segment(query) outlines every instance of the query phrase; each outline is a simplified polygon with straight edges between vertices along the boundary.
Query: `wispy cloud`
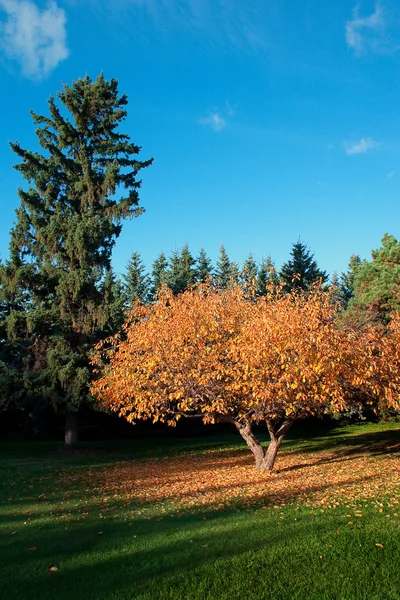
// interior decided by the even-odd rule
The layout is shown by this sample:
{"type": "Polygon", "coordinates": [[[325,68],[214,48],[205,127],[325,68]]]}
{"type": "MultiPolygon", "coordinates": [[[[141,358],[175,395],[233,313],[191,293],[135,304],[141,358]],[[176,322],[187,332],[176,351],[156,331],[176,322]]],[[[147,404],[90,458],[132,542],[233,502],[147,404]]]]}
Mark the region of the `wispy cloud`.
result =
{"type": "Polygon", "coordinates": [[[345,35],[347,44],[357,55],[362,55],[366,50],[379,51],[384,50],[387,44],[385,36],[387,25],[383,8],[380,4],[377,4],[373,13],[368,16],[363,17],[359,15],[358,6],[354,9],[353,18],[346,23],[345,35]]]}
{"type": "Polygon", "coordinates": [[[227,123],[225,119],[221,116],[219,112],[211,112],[208,116],[204,117],[199,120],[199,123],[203,125],[210,126],[217,133],[222,131],[226,127],[227,123]]]}
{"type": "Polygon", "coordinates": [[[173,35],[177,32],[189,34],[191,38],[201,44],[220,44],[229,45],[247,52],[256,52],[269,47],[272,43],[272,32],[274,24],[280,19],[280,9],[276,6],[278,2],[260,2],[260,0],[248,0],[244,2],[236,0],[86,0],[87,4],[106,10],[123,27],[128,16],[133,14],[140,17],[146,16],[146,25],[154,29],[154,25],[162,35],[173,35]]]}
{"type": "Polygon", "coordinates": [[[61,61],[67,58],[69,54],[66,41],[66,20],[65,11],[58,7],[56,3],[51,0],[42,11],[32,0],[0,0],[0,51],[10,58],[16,60],[20,63],[24,76],[33,79],[42,79],[51,73],[61,61]]]}
{"type": "Polygon", "coordinates": [[[225,101],[225,105],[227,114],[230,118],[231,117],[235,115],[237,110],[237,104],[233,105],[229,105],[231,104],[227,101],[225,101]]]}
{"type": "Polygon", "coordinates": [[[221,110],[214,106],[205,117],[200,118],[198,122],[202,125],[211,127],[214,131],[218,133],[225,129],[229,123],[230,119],[236,115],[237,108],[237,104],[231,105],[226,99],[223,109],[221,110]]]}
{"type": "Polygon", "coordinates": [[[351,142],[345,141],[343,145],[347,154],[349,155],[364,154],[371,150],[376,149],[380,147],[380,143],[377,142],[371,138],[360,138],[362,139],[356,142],[351,142]]]}
{"type": "Polygon", "coordinates": [[[386,175],[386,179],[392,179],[394,177],[395,173],[395,171],[393,170],[391,171],[389,171],[386,175]]]}

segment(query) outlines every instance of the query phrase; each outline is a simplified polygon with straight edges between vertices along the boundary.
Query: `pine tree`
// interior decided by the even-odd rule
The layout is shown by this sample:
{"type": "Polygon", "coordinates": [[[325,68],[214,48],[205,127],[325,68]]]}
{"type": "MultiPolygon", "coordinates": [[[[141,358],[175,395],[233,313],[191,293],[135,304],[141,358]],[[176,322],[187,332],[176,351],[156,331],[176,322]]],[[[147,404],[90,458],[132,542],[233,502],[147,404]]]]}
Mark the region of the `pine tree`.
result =
{"type": "Polygon", "coordinates": [[[137,299],[145,303],[149,299],[150,289],[150,278],[146,272],[143,262],[139,253],[137,252],[132,252],[130,259],[127,265],[126,272],[124,279],[125,283],[124,288],[127,300],[127,304],[129,308],[137,299]]]}
{"type": "Polygon", "coordinates": [[[305,244],[300,241],[293,244],[291,254],[292,259],[285,263],[281,268],[280,277],[284,285],[286,291],[297,289],[305,291],[309,290],[313,283],[320,281],[323,283],[327,282],[328,277],[326,272],[319,269],[313,255],[305,244]]]}
{"type": "Polygon", "coordinates": [[[215,278],[217,285],[222,288],[227,288],[233,281],[237,281],[239,277],[239,270],[237,264],[231,261],[223,245],[220,246],[219,257],[216,264],[215,278]]]}
{"type": "Polygon", "coordinates": [[[279,284],[279,278],[274,264],[270,256],[265,259],[263,258],[259,268],[258,273],[256,285],[257,294],[262,296],[267,294],[270,286],[275,287],[279,284]]]}
{"type": "Polygon", "coordinates": [[[349,305],[350,310],[359,312],[361,317],[363,313],[369,313],[368,317],[386,324],[390,317],[391,312],[400,310],[400,242],[392,235],[384,234],[381,247],[371,252],[372,261],[357,262],[354,258],[353,273],[353,296],[349,305]]]}
{"type": "Polygon", "coordinates": [[[90,370],[88,355],[94,343],[109,333],[110,302],[114,302],[110,270],[111,253],[124,219],[140,215],[138,172],[153,161],[138,161],[139,147],[130,142],[129,136],[119,132],[119,126],[126,117],[127,96],[119,94],[117,80],[106,81],[101,74],[94,82],[87,76],[74,82],[49,100],[49,117],[31,112],[42,153],[23,149],[17,142],[9,144],[21,161],[15,167],[27,181],[29,188],[19,190],[20,206],[16,211],[16,222],[11,231],[10,258],[0,269],[1,294],[9,309],[5,320],[8,340],[16,339],[24,350],[21,356],[13,355],[29,384],[30,396],[46,399],[66,415],[66,447],[72,447],[77,441],[77,413],[81,404],[87,401],[90,370]]]}
{"type": "Polygon", "coordinates": [[[126,306],[126,295],[123,283],[121,281],[113,272],[112,267],[107,270],[106,276],[102,284],[101,288],[104,300],[103,305],[104,314],[103,315],[104,326],[103,330],[104,334],[111,335],[119,331],[123,325],[126,306]]]}
{"type": "Polygon", "coordinates": [[[212,279],[213,273],[212,261],[207,255],[203,247],[200,251],[198,256],[196,260],[195,275],[195,280],[199,283],[203,283],[212,279]]]}
{"type": "Polygon", "coordinates": [[[195,261],[189,250],[189,248],[186,243],[180,252],[176,250],[174,251],[170,260],[170,267],[168,277],[168,285],[175,295],[184,291],[189,287],[195,283],[195,261]]]}
{"type": "Polygon", "coordinates": [[[150,292],[152,297],[156,297],[160,286],[168,284],[168,261],[164,253],[162,251],[159,256],[154,260],[152,268],[152,283],[150,292]]]}
{"type": "Polygon", "coordinates": [[[258,269],[257,264],[254,259],[253,255],[250,253],[243,263],[242,268],[239,275],[240,281],[246,291],[250,291],[251,289],[256,287],[257,278],[258,274],[258,269]]]}
{"type": "Polygon", "coordinates": [[[341,299],[346,305],[351,299],[354,296],[355,280],[359,267],[366,263],[366,261],[362,261],[358,255],[351,255],[348,266],[348,269],[346,273],[342,273],[341,278],[341,286],[342,290],[341,299]]]}

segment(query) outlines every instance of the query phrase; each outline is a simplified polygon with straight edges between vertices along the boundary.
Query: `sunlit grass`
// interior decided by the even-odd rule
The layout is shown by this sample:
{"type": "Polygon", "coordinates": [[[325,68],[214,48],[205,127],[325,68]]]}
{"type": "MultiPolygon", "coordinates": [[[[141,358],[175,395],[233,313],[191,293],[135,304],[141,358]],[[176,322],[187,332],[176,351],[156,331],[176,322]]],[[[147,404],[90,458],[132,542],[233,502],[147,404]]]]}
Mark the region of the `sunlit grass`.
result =
{"type": "Polygon", "coordinates": [[[54,444],[3,444],[0,471],[2,490],[0,512],[0,598],[76,600],[232,599],[255,598],[321,600],[400,599],[400,497],[399,424],[388,423],[341,428],[319,438],[288,440],[278,459],[276,475],[258,474],[253,468],[251,458],[237,437],[137,441],[87,446],[84,452],[70,455],[58,451],[54,444]]]}

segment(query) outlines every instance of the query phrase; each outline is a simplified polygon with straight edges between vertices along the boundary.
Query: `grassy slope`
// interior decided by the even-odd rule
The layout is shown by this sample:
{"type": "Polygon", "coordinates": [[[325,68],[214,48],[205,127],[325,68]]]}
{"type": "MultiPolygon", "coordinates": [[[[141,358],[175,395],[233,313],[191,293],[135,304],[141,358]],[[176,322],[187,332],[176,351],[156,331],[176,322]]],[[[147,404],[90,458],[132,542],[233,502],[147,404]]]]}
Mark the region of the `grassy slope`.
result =
{"type": "Polygon", "coordinates": [[[260,475],[256,494],[246,479],[240,496],[228,497],[218,478],[223,471],[238,469],[241,476],[253,476],[251,464],[247,464],[247,452],[235,437],[149,442],[142,441],[88,448],[86,452],[70,455],[57,452],[53,444],[1,444],[0,476],[2,485],[0,512],[0,598],[55,600],[74,599],[81,600],[234,599],[259,598],[319,600],[400,599],[400,477],[398,449],[400,426],[395,424],[340,428],[323,437],[310,440],[289,440],[282,451],[276,476],[260,475]],[[362,451],[364,463],[374,465],[386,480],[366,479],[346,497],[326,481],[345,468],[351,474],[362,451]],[[208,500],[194,501],[189,509],[184,492],[178,497],[179,481],[203,479],[205,471],[210,479],[215,471],[215,485],[205,482],[208,500]],[[306,493],[309,480],[314,481],[317,474],[321,478],[321,492],[306,493]],[[170,455],[172,465],[169,474],[165,460],[154,461],[152,457],[170,455]],[[273,494],[283,480],[286,496],[273,494]],[[265,493],[262,498],[258,491],[265,481],[265,493]],[[131,464],[137,465],[133,476],[129,469],[131,464]],[[153,483],[155,467],[158,477],[153,483]]]}

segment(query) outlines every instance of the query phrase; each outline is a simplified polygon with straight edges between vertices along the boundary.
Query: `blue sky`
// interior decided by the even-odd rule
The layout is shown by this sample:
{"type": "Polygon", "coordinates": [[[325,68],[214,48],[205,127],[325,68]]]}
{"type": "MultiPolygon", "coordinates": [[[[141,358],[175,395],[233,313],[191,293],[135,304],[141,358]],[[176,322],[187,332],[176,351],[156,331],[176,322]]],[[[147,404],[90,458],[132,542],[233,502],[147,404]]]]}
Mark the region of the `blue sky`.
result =
{"type": "Polygon", "coordinates": [[[222,242],[231,258],[241,263],[251,251],[257,260],[270,254],[278,268],[288,258],[291,246],[299,237],[310,246],[321,268],[329,272],[345,270],[351,253],[368,258],[386,231],[400,238],[400,4],[395,0],[370,1],[284,0],[59,0],[50,3],[37,0],[0,0],[0,147],[1,211],[0,254],[4,260],[8,254],[9,233],[18,204],[17,187],[26,185],[12,166],[17,161],[8,146],[9,139],[31,149],[37,147],[29,110],[47,115],[47,98],[86,73],[94,78],[101,72],[119,80],[120,91],[128,93],[128,118],[122,129],[142,148],[141,159],[154,158],[154,164],[142,174],[141,203],[147,211],[140,218],[125,223],[112,258],[115,269],[122,272],[133,249],[139,251],[148,267],[162,250],[167,254],[187,242],[195,256],[202,246],[215,261],[222,242]]]}

